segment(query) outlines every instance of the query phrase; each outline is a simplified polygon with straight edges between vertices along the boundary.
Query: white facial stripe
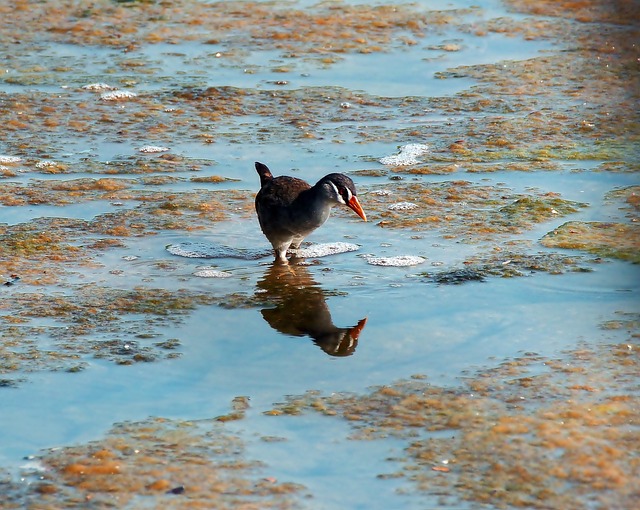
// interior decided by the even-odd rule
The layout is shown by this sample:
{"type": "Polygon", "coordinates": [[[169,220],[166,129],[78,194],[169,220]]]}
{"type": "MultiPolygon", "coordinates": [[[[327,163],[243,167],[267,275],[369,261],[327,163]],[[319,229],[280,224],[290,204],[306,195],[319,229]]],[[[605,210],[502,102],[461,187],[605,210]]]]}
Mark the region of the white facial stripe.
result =
{"type": "Polygon", "coordinates": [[[337,187],[333,182],[329,180],[329,184],[331,185],[333,189],[338,202],[339,202],[346,205],[337,187]]]}

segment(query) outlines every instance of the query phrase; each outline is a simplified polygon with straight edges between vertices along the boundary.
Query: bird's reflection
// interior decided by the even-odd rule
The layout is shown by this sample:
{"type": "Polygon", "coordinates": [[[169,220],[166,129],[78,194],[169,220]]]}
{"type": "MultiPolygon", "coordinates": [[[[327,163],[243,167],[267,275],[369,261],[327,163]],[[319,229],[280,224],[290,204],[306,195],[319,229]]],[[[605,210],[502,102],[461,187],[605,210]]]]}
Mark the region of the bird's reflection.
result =
{"type": "Polygon", "coordinates": [[[262,297],[273,303],[273,307],[262,309],[261,313],[272,328],[282,333],[294,336],[309,336],[326,353],[332,356],[349,356],[355,351],[359,336],[366,323],[366,318],[359,321],[356,326],[341,328],[334,325],[322,290],[314,280],[311,274],[304,266],[273,264],[266,271],[263,279],[256,283],[262,297]]]}

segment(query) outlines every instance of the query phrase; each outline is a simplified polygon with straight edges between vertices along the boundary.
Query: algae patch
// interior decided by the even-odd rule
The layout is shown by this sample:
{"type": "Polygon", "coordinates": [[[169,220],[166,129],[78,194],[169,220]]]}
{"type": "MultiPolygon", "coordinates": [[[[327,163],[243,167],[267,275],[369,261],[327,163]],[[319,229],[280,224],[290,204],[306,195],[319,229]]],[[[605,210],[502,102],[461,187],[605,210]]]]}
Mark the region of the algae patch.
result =
{"type": "Polygon", "coordinates": [[[338,394],[325,396],[313,391],[300,396],[291,397],[264,414],[275,416],[285,414],[293,416],[311,412],[348,421],[352,427],[351,440],[382,440],[393,437],[408,442],[404,452],[388,460],[399,469],[378,475],[380,479],[406,480],[406,484],[399,490],[404,494],[428,495],[447,507],[456,507],[465,502],[499,508],[516,507],[581,509],[588,505],[598,508],[631,508],[639,496],[640,475],[637,450],[640,402],[637,392],[637,374],[640,366],[637,333],[627,343],[580,348],[564,353],[557,358],[546,358],[530,352],[497,367],[466,375],[458,388],[444,388],[430,384],[421,376],[376,388],[366,395],[338,394]]]}
{"type": "MultiPolygon", "coordinates": [[[[393,479],[400,494],[452,508],[465,504],[504,507],[583,509],[587,504],[599,508],[631,508],[637,499],[640,480],[638,444],[640,416],[637,376],[640,366],[637,313],[618,313],[614,319],[601,323],[604,331],[622,330],[628,337],[627,341],[593,346],[586,344],[548,358],[530,351],[491,368],[467,371],[455,387],[440,387],[421,374],[358,394],[309,392],[288,398],[263,413],[276,419],[319,414],[321,419],[345,420],[350,426],[349,441],[401,441],[406,446],[385,460],[389,469],[379,473],[372,487],[383,489],[388,479],[393,479]]],[[[97,508],[135,508],[145,505],[168,508],[209,506],[213,500],[219,508],[254,508],[297,508],[315,494],[294,480],[282,482],[269,475],[269,463],[247,458],[243,439],[230,433],[224,423],[244,419],[251,403],[246,395],[232,399],[229,413],[209,420],[188,421],[159,418],[116,424],[104,438],[88,443],[52,449],[32,457],[22,470],[20,483],[8,477],[0,480],[7,508],[69,508],[88,502],[97,508]]],[[[264,442],[287,438],[263,437],[264,442]]]]}
{"type": "Polygon", "coordinates": [[[547,234],[541,240],[541,244],[548,247],[581,250],[605,257],[611,257],[630,261],[634,263],[640,263],[640,226],[633,224],[629,224],[606,222],[581,222],[574,221],[565,223],[547,234]]]}
{"type": "Polygon", "coordinates": [[[170,291],[142,287],[131,290],[120,290],[91,284],[72,288],[66,292],[14,292],[0,307],[0,352],[3,360],[0,366],[0,373],[4,374],[47,370],[76,372],[85,368],[92,357],[104,358],[119,364],[131,364],[181,356],[175,349],[179,344],[178,340],[162,340],[162,331],[167,323],[178,323],[194,308],[217,301],[211,296],[185,291],[170,291]]]}
{"type": "Polygon", "coordinates": [[[423,277],[438,284],[460,284],[475,281],[484,281],[490,277],[498,277],[507,278],[527,276],[541,272],[559,275],[568,272],[592,272],[592,264],[601,262],[597,260],[586,261],[584,257],[571,257],[556,253],[545,253],[531,254],[509,251],[484,255],[480,255],[466,260],[463,267],[448,269],[436,272],[432,271],[421,273],[423,277]]]}
{"type": "Polygon", "coordinates": [[[532,195],[517,194],[505,187],[476,185],[466,181],[449,181],[442,183],[414,183],[372,188],[366,195],[368,215],[382,228],[408,228],[414,230],[439,229],[445,238],[458,238],[471,244],[521,233],[542,222],[572,214],[587,206],[587,204],[563,199],[556,193],[549,192],[532,195]]]}
{"type": "Polygon", "coordinates": [[[102,439],[91,443],[54,449],[31,459],[32,471],[26,470],[22,482],[0,482],[3,489],[3,508],[27,508],[50,509],[71,508],[88,504],[93,508],[210,508],[213,503],[219,509],[252,508],[289,509],[298,507],[305,488],[298,484],[278,481],[268,475],[268,467],[245,456],[243,442],[214,420],[188,421],[150,418],[140,422],[127,422],[118,424],[102,439]]]}

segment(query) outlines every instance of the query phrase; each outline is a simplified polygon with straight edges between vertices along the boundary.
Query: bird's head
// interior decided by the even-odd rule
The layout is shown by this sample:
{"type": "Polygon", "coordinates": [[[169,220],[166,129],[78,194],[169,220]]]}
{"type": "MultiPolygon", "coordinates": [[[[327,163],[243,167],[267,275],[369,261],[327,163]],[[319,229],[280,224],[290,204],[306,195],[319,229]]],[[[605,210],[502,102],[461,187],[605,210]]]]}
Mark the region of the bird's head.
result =
{"type": "Polygon", "coordinates": [[[367,221],[366,216],[362,208],[356,195],[355,183],[349,177],[343,174],[337,173],[333,173],[326,176],[319,182],[328,198],[335,202],[349,207],[365,221],[367,221]]]}

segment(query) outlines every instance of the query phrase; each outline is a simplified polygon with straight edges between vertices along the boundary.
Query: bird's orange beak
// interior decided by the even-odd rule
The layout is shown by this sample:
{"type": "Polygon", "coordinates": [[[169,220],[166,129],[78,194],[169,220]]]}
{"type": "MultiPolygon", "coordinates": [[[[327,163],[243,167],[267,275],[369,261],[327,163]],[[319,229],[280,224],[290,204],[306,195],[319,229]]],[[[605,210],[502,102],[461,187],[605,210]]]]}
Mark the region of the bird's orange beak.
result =
{"type": "Polygon", "coordinates": [[[366,222],[367,220],[366,216],[356,196],[354,194],[349,201],[347,205],[360,217],[366,222]]]}

